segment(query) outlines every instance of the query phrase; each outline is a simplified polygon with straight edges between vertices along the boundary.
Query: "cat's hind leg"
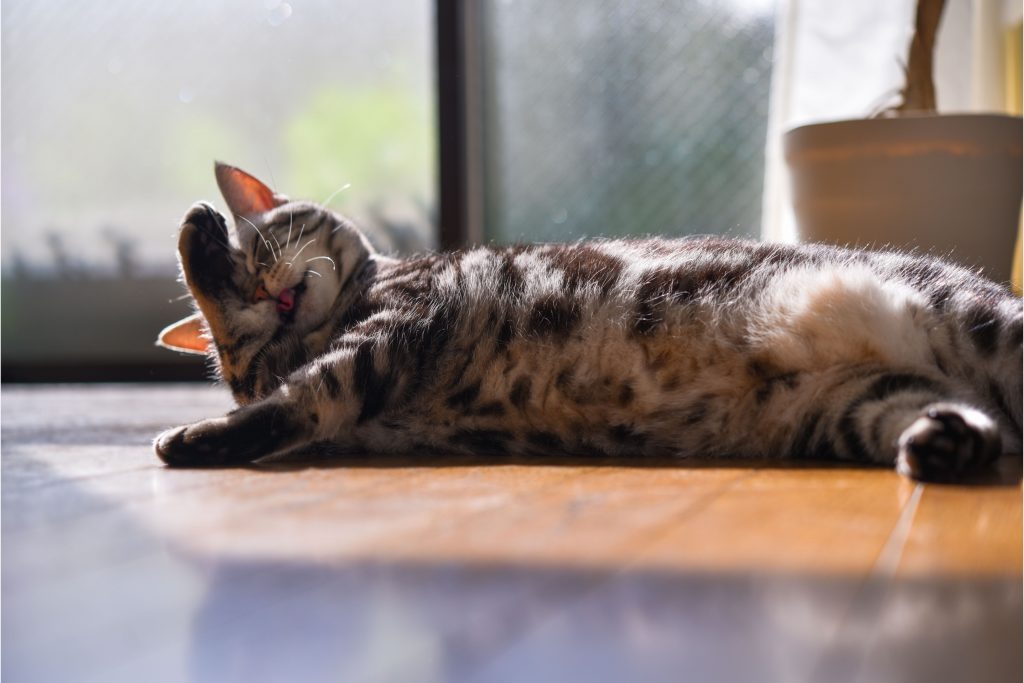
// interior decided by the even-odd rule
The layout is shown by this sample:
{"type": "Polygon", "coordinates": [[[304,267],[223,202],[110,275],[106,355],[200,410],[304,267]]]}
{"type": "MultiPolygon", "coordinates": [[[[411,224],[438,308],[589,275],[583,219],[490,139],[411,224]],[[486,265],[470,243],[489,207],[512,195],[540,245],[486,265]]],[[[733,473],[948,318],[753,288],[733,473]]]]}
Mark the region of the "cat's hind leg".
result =
{"type": "Polygon", "coordinates": [[[943,378],[913,371],[857,367],[838,369],[805,379],[801,400],[796,408],[800,417],[791,437],[789,450],[793,456],[826,455],[844,460],[892,464],[900,473],[915,479],[943,481],[955,480],[968,471],[990,463],[1001,455],[1001,439],[998,423],[967,394],[953,386],[943,378]]]}
{"type": "Polygon", "coordinates": [[[315,416],[298,410],[298,405],[274,395],[264,400],[238,409],[225,416],[208,419],[165,431],[156,438],[154,445],[156,453],[167,465],[177,467],[229,467],[250,463],[260,458],[304,445],[312,439],[316,424],[315,416]]]}

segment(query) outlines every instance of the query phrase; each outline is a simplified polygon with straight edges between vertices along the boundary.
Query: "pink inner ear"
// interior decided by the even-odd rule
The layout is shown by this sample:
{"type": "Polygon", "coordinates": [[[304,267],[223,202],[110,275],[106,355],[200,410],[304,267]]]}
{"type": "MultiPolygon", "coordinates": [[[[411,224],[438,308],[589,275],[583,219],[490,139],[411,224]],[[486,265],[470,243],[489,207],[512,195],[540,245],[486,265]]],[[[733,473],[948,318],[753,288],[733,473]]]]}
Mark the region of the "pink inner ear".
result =
{"type": "Polygon", "coordinates": [[[246,216],[266,212],[280,204],[273,191],[256,178],[241,170],[226,164],[218,163],[215,171],[218,184],[231,212],[237,215],[246,216]]]}
{"type": "Polygon", "coordinates": [[[166,327],[159,335],[158,344],[167,348],[188,353],[206,354],[208,346],[208,342],[204,335],[203,319],[200,313],[196,313],[166,327]]]}

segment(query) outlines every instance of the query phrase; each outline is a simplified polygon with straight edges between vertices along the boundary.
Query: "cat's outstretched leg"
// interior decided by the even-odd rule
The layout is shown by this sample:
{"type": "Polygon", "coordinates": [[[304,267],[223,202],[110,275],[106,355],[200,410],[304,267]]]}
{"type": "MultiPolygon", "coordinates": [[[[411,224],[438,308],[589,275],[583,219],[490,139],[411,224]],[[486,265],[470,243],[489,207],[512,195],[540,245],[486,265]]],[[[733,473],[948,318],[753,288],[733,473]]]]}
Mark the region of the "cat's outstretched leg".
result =
{"type": "Polygon", "coordinates": [[[794,429],[790,449],[794,457],[825,455],[845,460],[891,464],[904,476],[922,480],[948,481],[957,479],[970,470],[989,464],[1000,456],[1002,444],[998,424],[987,412],[975,406],[942,378],[911,372],[888,370],[860,371],[854,368],[807,379],[803,424],[794,429]],[[819,408],[822,393],[843,399],[831,401],[827,411],[819,408]]]}
{"type": "Polygon", "coordinates": [[[167,465],[185,467],[222,467],[246,464],[263,457],[303,445],[313,438],[316,417],[298,410],[298,406],[276,395],[264,400],[238,409],[222,417],[213,418],[165,431],[156,438],[154,445],[157,454],[167,465]]]}

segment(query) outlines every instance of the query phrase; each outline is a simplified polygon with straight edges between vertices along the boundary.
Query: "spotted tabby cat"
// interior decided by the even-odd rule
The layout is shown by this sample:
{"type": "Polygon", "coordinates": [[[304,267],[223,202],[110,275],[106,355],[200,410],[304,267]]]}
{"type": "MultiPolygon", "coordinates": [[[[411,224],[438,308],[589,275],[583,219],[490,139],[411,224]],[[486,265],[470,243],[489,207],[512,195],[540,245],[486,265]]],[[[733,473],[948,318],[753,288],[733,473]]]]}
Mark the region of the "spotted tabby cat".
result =
{"type": "Polygon", "coordinates": [[[163,332],[166,346],[208,352],[241,407],[228,414],[167,431],[154,443],[158,456],[172,466],[231,466],[319,442],[370,452],[464,453],[491,456],[747,456],[759,458],[824,458],[893,465],[903,474],[920,479],[950,479],[1021,447],[1022,381],[1022,304],[1003,287],[932,257],[719,239],[643,239],[468,249],[401,260],[380,255],[351,223],[316,204],[288,201],[239,169],[218,163],[215,174],[234,219],[233,227],[208,203],[195,204],[185,217],[178,238],[181,270],[200,312],[163,332]]]}

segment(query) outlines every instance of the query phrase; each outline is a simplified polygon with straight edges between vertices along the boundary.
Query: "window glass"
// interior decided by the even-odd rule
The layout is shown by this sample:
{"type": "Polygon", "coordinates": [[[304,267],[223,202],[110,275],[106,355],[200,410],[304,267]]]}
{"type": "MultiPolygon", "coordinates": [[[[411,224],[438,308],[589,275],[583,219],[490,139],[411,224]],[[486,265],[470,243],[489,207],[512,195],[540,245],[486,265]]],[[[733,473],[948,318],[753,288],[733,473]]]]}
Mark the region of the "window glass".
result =
{"type": "Polygon", "coordinates": [[[734,0],[728,1],[594,0],[553,3],[542,0],[487,1],[483,18],[485,124],[483,159],[486,191],[484,224],[487,237],[500,241],[569,239],[589,235],[720,233],[742,236],[759,234],[774,27],[773,0],[734,0]]]}
{"type": "Polygon", "coordinates": [[[175,278],[175,229],[191,202],[207,198],[222,206],[212,172],[214,158],[241,166],[290,196],[322,201],[368,225],[381,244],[412,250],[433,243],[434,129],[432,6],[428,0],[185,0],[172,3],[120,0],[94,4],[65,0],[5,0],[2,5],[2,245],[4,362],[169,360],[174,355],[151,346],[158,329],[188,311],[175,278]]]}

